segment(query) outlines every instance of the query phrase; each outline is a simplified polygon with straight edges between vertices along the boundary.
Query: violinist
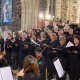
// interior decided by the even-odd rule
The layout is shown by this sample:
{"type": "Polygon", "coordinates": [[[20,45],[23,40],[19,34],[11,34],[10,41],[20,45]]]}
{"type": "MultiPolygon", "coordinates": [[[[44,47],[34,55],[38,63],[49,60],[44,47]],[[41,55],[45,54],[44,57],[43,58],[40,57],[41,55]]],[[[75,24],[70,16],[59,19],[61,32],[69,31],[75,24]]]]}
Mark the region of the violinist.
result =
{"type": "Polygon", "coordinates": [[[23,69],[17,74],[18,78],[18,80],[39,80],[39,77],[40,75],[38,66],[37,61],[32,55],[27,55],[29,56],[26,56],[23,62],[23,69]]]}

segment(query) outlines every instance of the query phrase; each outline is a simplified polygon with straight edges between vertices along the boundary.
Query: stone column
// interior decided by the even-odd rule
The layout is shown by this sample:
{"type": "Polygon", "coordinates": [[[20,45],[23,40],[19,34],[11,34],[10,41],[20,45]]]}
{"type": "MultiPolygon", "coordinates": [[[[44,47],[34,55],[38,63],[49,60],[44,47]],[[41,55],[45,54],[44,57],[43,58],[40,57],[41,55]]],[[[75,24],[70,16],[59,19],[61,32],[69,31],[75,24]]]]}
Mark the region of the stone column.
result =
{"type": "Polygon", "coordinates": [[[61,18],[64,22],[65,21],[67,20],[67,16],[68,4],[68,0],[62,0],[61,3],[61,18]]]}
{"type": "Polygon", "coordinates": [[[71,21],[70,20],[70,0],[68,0],[67,6],[68,4],[67,13],[67,20],[71,21]]]}
{"type": "Polygon", "coordinates": [[[80,0],[77,0],[77,17],[76,22],[79,23],[80,23],[80,0]]]}
{"type": "Polygon", "coordinates": [[[55,7],[56,5],[55,10],[55,17],[61,19],[61,0],[56,0],[56,2],[55,7]]]}
{"type": "Polygon", "coordinates": [[[25,26],[26,17],[26,13],[25,8],[26,10],[25,1],[26,0],[21,0],[21,30],[24,30],[25,26]]]}
{"type": "Polygon", "coordinates": [[[37,25],[38,16],[39,4],[39,0],[21,0],[22,5],[21,3],[22,8],[22,12],[21,19],[22,30],[27,30],[25,31],[32,29],[35,25],[36,23],[37,25]]]}
{"type": "Polygon", "coordinates": [[[76,22],[76,20],[77,16],[76,18],[77,12],[77,7],[78,9],[77,4],[77,0],[70,0],[70,5],[71,3],[70,8],[70,19],[72,22],[76,22]]]}
{"type": "Polygon", "coordinates": [[[56,10],[55,14],[56,18],[62,19],[64,21],[68,20],[72,22],[77,22],[75,21],[79,22],[80,20],[80,16],[79,18],[80,14],[80,0],[56,0],[56,6],[55,4],[56,7],[55,12],[56,10]]]}
{"type": "MultiPolygon", "coordinates": [[[[72,22],[76,22],[77,18],[77,12],[78,6],[79,6],[77,1],[79,0],[68,0],[68,12],[67,17],[68,15],[68,20],[70,20],[72,22]]],[[[79,4],[80,4],[80,3],[79,2],[79,4]]]]}
{"type": "Polygon", "coordinates": [[[47,6],[46,13],[44,14],[49,14],[49,10],[50,4],[50,0],[47,0],[47,6]]]}

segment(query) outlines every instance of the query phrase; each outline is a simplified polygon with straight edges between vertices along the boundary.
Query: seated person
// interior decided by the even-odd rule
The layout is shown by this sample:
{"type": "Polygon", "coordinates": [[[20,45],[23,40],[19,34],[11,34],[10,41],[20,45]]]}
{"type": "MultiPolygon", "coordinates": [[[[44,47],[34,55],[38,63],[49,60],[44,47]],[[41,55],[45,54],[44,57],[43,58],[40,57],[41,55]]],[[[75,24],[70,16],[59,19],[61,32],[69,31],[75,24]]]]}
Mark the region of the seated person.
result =
{"type": "Polygon", "coordinates": [[[23,62],[23,69],[17,74],[18,78],[18,80],[38,80],[40,73],[39,75],[39,70],[38,66],[37,61],[32,55],[27,55],[29,56],[26,56],[23,62]]]}

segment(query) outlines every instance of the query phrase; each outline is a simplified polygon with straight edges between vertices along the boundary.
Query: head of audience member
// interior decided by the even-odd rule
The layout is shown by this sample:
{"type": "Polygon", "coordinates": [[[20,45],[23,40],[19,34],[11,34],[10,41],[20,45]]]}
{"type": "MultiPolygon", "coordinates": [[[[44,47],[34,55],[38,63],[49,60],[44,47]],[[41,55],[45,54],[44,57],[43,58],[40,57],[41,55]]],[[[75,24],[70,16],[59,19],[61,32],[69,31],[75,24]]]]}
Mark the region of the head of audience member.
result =
{"type": "Polygon", "coordinates": [[[44,36],[45,34],[45,32],[41,32],[40,35],[40,36],[44,36]]]}
{"type": "Polygon", "coordinates": [[[49,35],[53,32],[50,30],[47,31],[48,35],[49,35]]]}
{"type": "Polygon", "coordinates": [[[45,29],[44,27],[44,32],[47,32],[48,30],[47,26],[45,29]]]}
{"type": "Polygon", "coordinates": [[[33,36],[35,35],[35,31],[32,30],[31,33],[32,37],[33,36]]]}
{"type": "Polygon", "coordinates": [[[36,36],[34,34],[32,35],[31,35],[30,39],[34,40],[35,41],[36,40],[36,36]]]}
{"type": "Polygon", "coordinates": [[[23,32],[23,36],[27,39],[28,36],[27,33],[23,32]]]}
{"type": "Polygon", "coordinates": [[[22,41],[26,40],[26,38],[24,33],[23,32],[21,37],[22,41]]]}
{"type": "Polygon", "coordinates": [[[60,37],[64,35],[63,29],[59,29],[58,34],[59,38],[60,37]]]}
{"type": "Polygon", "coordinates": [[[74,45],[77,46],[80,44],[80,36],[76,35],[74,37],[74,45]]]}
{"type": "Polygon", "coordinates": [[[64,32],[69,32],[69,29],[70,27],[67,23],[64,28],[64,32]]]}
{"type": "Polygon", "coordinates": [[[59,42],[61,46],[65,45],[66,43],[66,38],[63,36],[62,35],[59,39],[59,42]]]}
{"type": "Polygon", "coordinates": [[[30,40],[31,39],[35,41],[36,39],[35,33],[36,32],[32,31],[31,32],[30,40]]]}
{"type": "Polygon", "coordinates": [[[56,32],[57,34],[58,30],[58,26],[54,26],[54,32],[56,32]]]}
{"type": "Polygon", "coordinates": [[[18,35],[21,37],[23,33],[22,31],[18,31],[18,35]]]}
{"type": "Polygon", "coordinates": [[[56,33],[50,33],[50,36],[49,34],[51,41],[53,41],[57,40],[57,36],[56,33]]]}
{"type": "Polygon", "coordinates": [[[69,30],[69,34],[72,35],[73,35],[73,29],[71,27],[69,30]]]}
{"type": "Polygon", "coordinates": [[[27,33],[28,37],[31,37],[32,33],[32,30],[29,30],[27,33]]]}
{"type": "Polygon", "coordinates": [[[62,22],[62,26],[65,26],[65,22],[62,22]]]}
{"type": "Polygon", "coordinates": [[[12,34],[10,33],[7,34],[7,39],[12,39],[12,34]]]}
{"type": "Polygon", "coordinates": [[[45,40],[46,38],[46,36],[44,35],[41,36],[41,41],[45,40]]]}

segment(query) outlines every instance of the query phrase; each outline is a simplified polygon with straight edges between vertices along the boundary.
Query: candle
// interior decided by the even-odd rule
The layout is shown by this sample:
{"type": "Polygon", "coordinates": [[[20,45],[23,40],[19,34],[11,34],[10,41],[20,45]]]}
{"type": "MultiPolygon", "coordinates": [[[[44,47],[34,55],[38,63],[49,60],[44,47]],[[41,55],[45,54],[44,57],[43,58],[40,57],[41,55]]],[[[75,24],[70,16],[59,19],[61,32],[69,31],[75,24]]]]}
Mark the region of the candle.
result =
{"type": "Polygon", "coordinates": [[[15,36],[15,32],[13,32],[13,39],[15,36]]]}

